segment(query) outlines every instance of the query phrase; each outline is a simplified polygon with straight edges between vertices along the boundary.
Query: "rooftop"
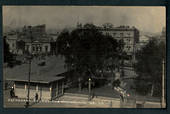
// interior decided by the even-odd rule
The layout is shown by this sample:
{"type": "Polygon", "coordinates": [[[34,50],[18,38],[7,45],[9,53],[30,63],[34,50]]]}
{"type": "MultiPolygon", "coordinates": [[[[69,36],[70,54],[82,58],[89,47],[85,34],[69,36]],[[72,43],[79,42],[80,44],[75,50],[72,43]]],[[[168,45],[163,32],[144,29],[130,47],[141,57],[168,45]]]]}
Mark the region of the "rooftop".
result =
{"type": "MultiPolygon", "coordinates": [[[[32,42],[36,42],[34,41],[38,42],[37,41],[41,43],[45,42],[49,42],[47,43],[52,42],[54,41],[52,37],[48,36],[43,36],[45,37],[35,37],[37,38],[33,37],[32,42]]],[[[30,43],[31,41],[30,37],[26,36],[21,36],[17,39],[20,40],[21,40],[27,43],[30,43]]]]}
{"type": "MultiPolygon", "coordinates": [[[[54,81],[59,80],[63,78],[62,76],[56,76],[63,73],[67,71],[66,70],[64,67],[64,59],[60,57],[52,56],[50,57],[46,57],[46,65],[44,66],[39,66],[38,63],[39,60],[34,58],[32,61],[31,68],[31,74],[30,78],[31,82],[45,83],[49,83],[54,81]]],[[[6,80],[17,81],[28,81],[29,68],[29,64],[27,63],[28,64],[24,64],[16,66],[12,68],[4,68],[3,72],[5,81],[6,80]]]]}

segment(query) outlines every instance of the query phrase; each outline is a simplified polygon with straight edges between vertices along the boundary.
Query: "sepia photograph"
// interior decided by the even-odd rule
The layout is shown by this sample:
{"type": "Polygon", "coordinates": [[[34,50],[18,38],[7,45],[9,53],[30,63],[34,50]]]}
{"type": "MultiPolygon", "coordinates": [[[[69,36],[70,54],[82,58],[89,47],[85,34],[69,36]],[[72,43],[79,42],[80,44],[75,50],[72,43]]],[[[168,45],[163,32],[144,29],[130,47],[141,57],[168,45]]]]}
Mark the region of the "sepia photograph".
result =
{"type": "Polygon", "coordinates": [[[6,108],[166,108],[166,7],[162,6],[68,6],[43,6],[17,5],[13,6],[3,5],[2,10],[3,66],[3,107],[6,108]]]}

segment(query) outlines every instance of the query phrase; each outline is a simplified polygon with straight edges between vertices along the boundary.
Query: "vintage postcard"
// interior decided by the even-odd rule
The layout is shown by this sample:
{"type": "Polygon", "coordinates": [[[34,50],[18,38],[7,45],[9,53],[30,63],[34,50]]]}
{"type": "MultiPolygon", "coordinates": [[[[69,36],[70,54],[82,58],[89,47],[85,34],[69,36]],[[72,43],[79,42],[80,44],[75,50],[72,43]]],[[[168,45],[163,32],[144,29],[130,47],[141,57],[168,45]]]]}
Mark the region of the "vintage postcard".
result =
{"type": "Polygon", "coordinates": [[[3,27],[3,69],[3,103],[5,108],[79,108],[166,108],[166,22],[166,8],[162,6],[75,6],[16,6],[12,6],[2,5],[3,27]]]}

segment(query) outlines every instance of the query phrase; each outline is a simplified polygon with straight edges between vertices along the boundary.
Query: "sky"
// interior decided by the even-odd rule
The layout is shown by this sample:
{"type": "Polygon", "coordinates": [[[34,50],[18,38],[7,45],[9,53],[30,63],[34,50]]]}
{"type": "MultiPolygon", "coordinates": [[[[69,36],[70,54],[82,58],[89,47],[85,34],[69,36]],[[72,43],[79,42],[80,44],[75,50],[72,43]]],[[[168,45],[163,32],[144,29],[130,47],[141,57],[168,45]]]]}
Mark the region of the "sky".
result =
{"type": "Polygon", "coordinates": [[[113,6],[3,6],[3,26],[9,26],[14,28],[17,27],[22,27],[25,25],[33,25],[31,26],[42,24],[46,24],[47,29],[63,29],[67,27],[75,27],[77,23],[78,22],[83,24],[88,23],[92,23],[96,25],[100,26],[105,23],[111,23],[115,26],[125,25],[130,26],[134,26],[140,30],[146,32],[157,33],[162,31],[162,27],[166,27],[166,11],[165,7],[157,6],[153,7],[145,6],[113,6]]]}

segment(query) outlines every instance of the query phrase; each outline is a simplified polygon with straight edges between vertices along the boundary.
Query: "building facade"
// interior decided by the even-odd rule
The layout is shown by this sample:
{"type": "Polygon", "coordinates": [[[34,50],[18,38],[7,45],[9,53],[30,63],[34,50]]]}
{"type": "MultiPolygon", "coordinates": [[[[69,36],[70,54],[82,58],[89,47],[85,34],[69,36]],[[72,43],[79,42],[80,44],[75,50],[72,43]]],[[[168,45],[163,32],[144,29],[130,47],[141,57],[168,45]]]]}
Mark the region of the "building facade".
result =
{"type": "MultiPolygon", "coordinates": [[[[62,77],[57,77],[57,78],[50,81],[46,80],[40,80],[42,81],[36,80],[31,80],[30,85],[30,90],[29,90],[30,92],[29,97],[30,95],[30,100],[34,100],[35,99],[35,95],[38,94],[38,100],[52,100],[57,98],[58,97],[62,96],[64,93],[64,78],[62,77]]],[[[28,81],[26,80],[17,79],[17,80],[12,79],[7,81],[12,81],[14,82],[13,86],[15,95],[16,96],[19,98],[22,98],[27,99],[28,91],[28,81]]]]}
{"type": "Polygon", "coordinates": [[[131,60],[135,59],[136,45],[139,41],[139,31],[138,29],[134,27],[125,26],[122,26],[118,27],[108,28],[104,28],[102,27],[98,29],[105,35],[109,35],[116,39],[117,40],[122,40],[124,43],[124,47],[123,51],[125,51],[129,59],[130,60],[131,60]]]}
{"type": "Polygon", "coordinates": [[[46,26],[44,25],[38,25],[36,26],[25,26],[22,28],[22,32],[18,35],[18,41],[23,41],[25,42],[25,46],[24,51],[29,53],[36,54],[41,54],[45,53],[46,54],[51,52],[51,43],[54,42],[55,42],[51,36],[46,33],[46,26]]]}
{"type": "Polygon", "coordinates": [[[24,26],[22,29],[21,34],[26,36],[29,37],[30,35],[30,31],[32,35],[32,36],[37,37],[42,37],[46,35],[46,26],[44,23],[43,25],[31,26],[24,26]]]}
{"type": "Polygon", "coordinates": [[[17,53],[17,44],[16,46],[17,39],[18,37],[16,32],[14,31],[13,31],[9,32],[9,33],[5,35],[6,42],[8,43],[9,47],[9,51],[12,53],[17,53]]]}
{"type": "Polygon", "coordinates": [[[136,46],[136,51],[137,51],[141,50],[150,40],[152,38],[146,35],[142,35],[139,37],[139,41],[136,46]]]}
{"type": "Polygon", "coordinates": [[[164,27],[163,26],[160,38],[160,41],[166,42],[166,28],[164,27]]]}
{"type": "Polygon", "coordinates": [[[13,31],[6,33],[4,33],[4,35],[8,44],[9,44],[9,48],[11,53],[16,54],[32,53],[33,54],[43,54],[54,53],[55,49],[55,41],[57,41],[53,37],[53,36],[47,34],[46,31],[46,26],[44,25],[38,25],[36,26],[24,26],[20,31],[16,32],[17,31],[13,31]]]}
{"type": "Polygon", "coordinates": [[[50,43],[52,42],[48,41],[36,40],[37,41],[30,42],[26,42],[25,45],[25,51],[33,54],[40,54],[47,53],[45,54],[50,53],[51,49],[51,44],[50,43]]]}

